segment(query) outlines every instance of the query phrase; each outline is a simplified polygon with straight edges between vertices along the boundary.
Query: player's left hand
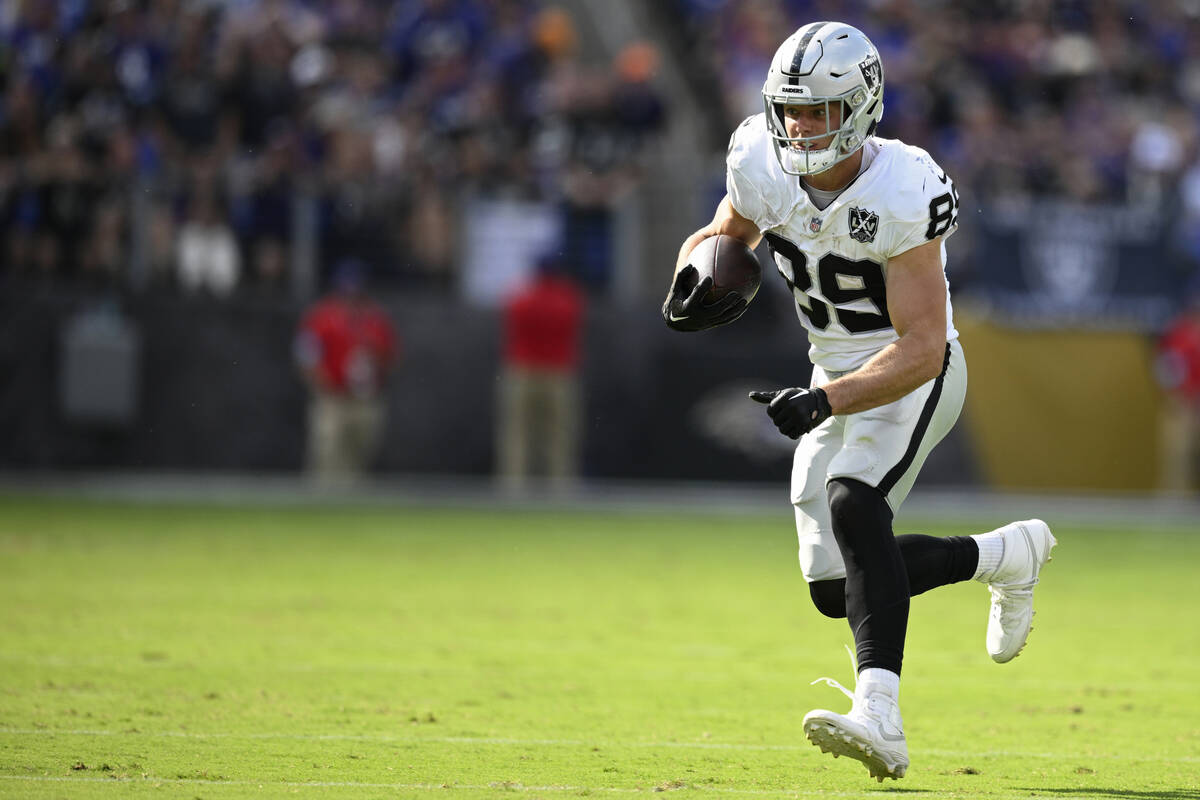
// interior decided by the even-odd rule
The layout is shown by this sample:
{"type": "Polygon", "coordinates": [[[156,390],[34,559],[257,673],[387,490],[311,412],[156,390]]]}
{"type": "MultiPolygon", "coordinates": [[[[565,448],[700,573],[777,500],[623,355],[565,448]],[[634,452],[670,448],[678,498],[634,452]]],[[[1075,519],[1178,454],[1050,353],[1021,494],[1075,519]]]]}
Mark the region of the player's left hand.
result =
{"type": "Polygon", "coordinates": [[[792,439],[796,439],[816,428],[833,414],[825,391],[819,387],[807,388],[788,388],[770,391],[751,391],[748,396],[757,402],[769,405],[766,411],[780,432],[792,439]]]}

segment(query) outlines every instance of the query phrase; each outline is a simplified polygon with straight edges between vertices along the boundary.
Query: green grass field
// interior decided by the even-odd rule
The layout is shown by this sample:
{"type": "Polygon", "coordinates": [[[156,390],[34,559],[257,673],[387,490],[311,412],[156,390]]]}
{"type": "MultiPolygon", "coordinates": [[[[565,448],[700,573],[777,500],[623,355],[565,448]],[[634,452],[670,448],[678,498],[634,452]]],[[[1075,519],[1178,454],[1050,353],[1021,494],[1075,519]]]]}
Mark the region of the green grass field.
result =
{"type": "MultiPolygon", "coordinates": [[[[790,515],[687,517],[665,513],[467,512],[378,508],[239,509],[5,498],[0,504],[0,798],[185,798],[597,797],[639,795],[865,798],[889,793],[924,798],[1200,798],[1200,599],[1200,529],[1096,530],[1050,520],[1060,543],[1038,589],[1036,628],[1026,651],[1009,665],[993,665],[983,648],[988,592],[978,583],[948,587],[914,600],[901,701],[913,764],[907,778],[877,785],[859,763],[823,755],[802,738],[800,719],[812,707],[848,708],[840,693],[808,682],[826,674],[852,686],[845,623],[824,619],[811,607],[796,562],[790,515]]],[[[923,530],[940,534],[977,532],[938,525],[923,530]]]]}

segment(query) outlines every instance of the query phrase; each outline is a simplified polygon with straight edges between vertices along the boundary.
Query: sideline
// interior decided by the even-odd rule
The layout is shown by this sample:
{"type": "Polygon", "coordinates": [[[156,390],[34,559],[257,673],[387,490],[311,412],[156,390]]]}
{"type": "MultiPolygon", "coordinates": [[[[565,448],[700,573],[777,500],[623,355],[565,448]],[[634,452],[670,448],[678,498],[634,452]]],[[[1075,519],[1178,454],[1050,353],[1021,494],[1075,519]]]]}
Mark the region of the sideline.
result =
{"type": "MultiPolygon", "coordinates": [[[[699,510],[720,513],[765,515],[791,519],[785,475],[777,485],[688,482],[643,482],[590,480],[558,489],[510,490],[485,477],[399,475],[375,478],[347,487],[318,487],[299,475],[223,473],[12,473],[0,472],[0,497],[37,497],[156,504],[189,503],[224,506],[342,506],[444,508],[503,510],[575,510],[642,513],[675,513],[699,510]]],[[[989,522],[1035,517],[1103,527],[1179,527],[1200,532],[1200,497],[1158,494],[1013,493],[959,488],[915,488],[897,518],[901,525],[912,519],[936,522],[989,522]]]]}

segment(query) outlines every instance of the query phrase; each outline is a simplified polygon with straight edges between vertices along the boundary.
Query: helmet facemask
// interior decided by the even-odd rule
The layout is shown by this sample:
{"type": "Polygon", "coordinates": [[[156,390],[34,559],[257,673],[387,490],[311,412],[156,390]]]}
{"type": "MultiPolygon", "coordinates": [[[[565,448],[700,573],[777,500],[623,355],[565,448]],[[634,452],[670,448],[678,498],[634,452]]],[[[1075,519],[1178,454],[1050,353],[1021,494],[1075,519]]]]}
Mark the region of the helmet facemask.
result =
{"type": "Polygon", "coordinates": [[[767,124],[778,161],[786,173],[799,176],[812,175],[825,171],[849,157],[863,145],[865,138],[874,132],[874,120],[870,124],[865,136],[858,132],[862,127],[862,117],[870,114],[866,106],[870,98],[862,88],[856,88],[840,96],[820,98],[803,98],[787,96],[764,96],[767,124]],[[825,131],[813,135],[793,137],[788,135],[784,109],[788,106],[811,107],[815,105],[824,107],[825,131]],[[834,111],[840,111],[840,125],[833,127],[834,111]],[[815,146],[831,136],[833,136],[822,149],[815,146]]]}

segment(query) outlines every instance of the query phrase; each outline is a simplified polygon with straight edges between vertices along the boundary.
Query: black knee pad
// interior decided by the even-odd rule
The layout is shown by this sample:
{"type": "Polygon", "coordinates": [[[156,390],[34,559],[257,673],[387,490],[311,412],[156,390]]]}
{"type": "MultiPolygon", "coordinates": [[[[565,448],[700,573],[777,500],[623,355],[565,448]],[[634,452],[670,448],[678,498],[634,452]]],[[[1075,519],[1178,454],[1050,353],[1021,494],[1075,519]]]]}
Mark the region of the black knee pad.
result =
{"type": "Polygon", "coordinates": [[[880,490],[850,478],[834,478],[827,483],[827,494],[835,537],[843,550],[854,543],[843,541],[847,534],[872,532],[891,536],[892,513],[884,495],[880,490]]]}
{"type": "Polygon", "coordinates": [[[846,618],[845,579],[831,579],[813,582],[809,584],[810,594],[814,605],[820,613],[828,617],[837,619],[846,618]]]}

